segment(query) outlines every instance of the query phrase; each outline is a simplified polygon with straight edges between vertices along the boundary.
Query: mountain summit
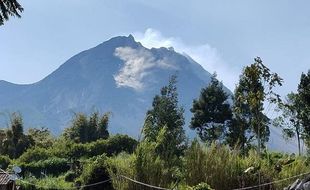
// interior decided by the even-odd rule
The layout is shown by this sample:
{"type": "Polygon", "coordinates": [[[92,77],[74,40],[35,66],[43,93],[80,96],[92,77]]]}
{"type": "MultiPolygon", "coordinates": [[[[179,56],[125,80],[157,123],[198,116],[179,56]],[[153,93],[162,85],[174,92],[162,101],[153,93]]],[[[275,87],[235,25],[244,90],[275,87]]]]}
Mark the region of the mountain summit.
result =
{"type": "MultiPolygon", "coordinates": [[[[139,137],[146,112],[151,106],[153,97],[160,92],[161,87],[167,84],[170,76],[174,74],[178,75],[178,83],[179,103],[185,110],[186,124],[184,128],[191,137],[194,133],[188,126],[191,115],[190,110],[193,99],[198,97],[201,89],[209,84],[212,75],[187,55],[175,52],[173,48],[155,48],[147,49],[140,43],[135,41],[134,36],[130,35],[128,37],[124,36],[115,37],[95,47],[77,54],[64,63],[56,70],[45,78],[35,84],[21,85],[15,84],[0,80],[0,113],[20,112],[23,116],[26,127],[48,127],[54,134],[58,134],[69,125],[74,114],[79,112],[88,113],[96,111],[112,113],[109,129],[112,133],[125,133],[134,137],[139,137]]],[[[283,144],[286,144],[285,152],[296,152],[296,147],[286,143],[281,135],[280,129],[271,127],[270,148],[283,151],[283,144]]],[[[10,118],[0,117],[0,126],[6,126],[10,118]]],[[[227,92],[231,93],[228,89],[224,87],[227,92]]]]}
{"type": "Polygon", "coordinates": [[[143,123],[146,111],[150,108],[153,97],[159,93],[161,87],[167,84],[170,76],[174,74],[178,75],[178,88],[180,104],[185,108],[185,116],[188,122],[190,115],[189,111],[193,99],[198,97],[201,88],[206,86],[210,81],[211,74],[206,71],[197,63],[187,56],[177,53],[171,48],[156,48],[148,49],[143,47],[141,43],[135,41],[133,35],[116,37],[102,43],[95,47],[80,53],[72,57],[51,74],[37,83],[26,85],[20,85],[9,83],[4,81],[0,81],[0,107],[2,112],[10,112],[19,111],[23,116],[26,127],[36,127],[43,126],[47,127],[56,134],[59,134],[62,129],[68,125],[74,113],[81,112],[89,113],[93,111],[108,112],[112,112],[112,117],[110,123],[110,129],[112,133],[126,133],[132,136],[138,136],[143,123]]]}

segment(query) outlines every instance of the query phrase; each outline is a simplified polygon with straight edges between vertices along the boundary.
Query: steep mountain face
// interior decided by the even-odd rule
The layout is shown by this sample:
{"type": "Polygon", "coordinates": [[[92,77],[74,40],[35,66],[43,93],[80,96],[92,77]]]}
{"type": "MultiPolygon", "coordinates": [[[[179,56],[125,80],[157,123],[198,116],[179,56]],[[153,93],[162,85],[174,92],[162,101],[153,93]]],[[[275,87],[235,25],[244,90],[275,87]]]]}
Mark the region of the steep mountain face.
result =
{"type": "MultiPolygon", "coordinates": [[[[113,38],[95,47],[80,53],[74,56],[67,61],[55,71],[45,78],[37,83],[26,85],[18,85],[9,83],[4,81],[0,81],[0,111],[5,112],[9,112],[18,111],[22,113],[26,127],[32,127],[45,126],[51,129],[55,134],[59,134],[63,128],[68,125],[74,113],[81,112],[89,113],[93,111],[107,112],[111,112],[112,116],[110,124],[110,131],[113,133],[125,133],[137,137],[140,132],[147,109],[151,108],[151,103],[154,95],[159,93],[161,87],[167,84],[170,76],[174,74],[178,75],[178,88],[180,105],[184,106],[186,119],[189,120],[190,116],[189,110],[192,104],[192,100],[198,96],[201,88],[206,86],[210,81],[211,75],[198,64],[187,56],[179,54],[171,48],[148,49],[137,43],[131,35],[127,37],[122,36],[113,38]]],[[[8,120],[3,118],[1,124],[8,120]]]]}

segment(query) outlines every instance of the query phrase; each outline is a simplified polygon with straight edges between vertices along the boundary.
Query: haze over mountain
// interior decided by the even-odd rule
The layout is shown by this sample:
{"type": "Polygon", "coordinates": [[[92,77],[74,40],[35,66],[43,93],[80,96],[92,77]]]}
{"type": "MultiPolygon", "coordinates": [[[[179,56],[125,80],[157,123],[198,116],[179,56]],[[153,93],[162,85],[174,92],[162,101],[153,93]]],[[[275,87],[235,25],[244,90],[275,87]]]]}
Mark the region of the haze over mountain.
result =
{"type": "Polygon", "coordinates": [[[207,85],[210,80],[210,74],[188,56],[179,54],[171,48],[146,49],[131,36],[126,37],[122,36],[113,38],[95,47],[80,53],[74,56],[67,61],[55,71],[42,80],[36,83],[27,85],[20,85],[14,84],[4,81],[0,81],[0,103],[1,111],[6,112],[18,111],[22,113],[26,126],[38,127],[39,126],[45,126],[51,129],[54,133],[58,134],[63,128],[67,126],[74,113],[81,112],[89,113],[97,110],[101,112],[112,112],[112,116],[109,129],[113,132],[126,133],[133,136],[138,136],[141,127],[147,110],[151,105],[154,95],[159,93],[161,87],[168,83],[169,77],[176,73],[178,77],[178,88],[180,101],[180,105],[183,105],[186,111],[187,118],[189,118],[189,110],[193,98],[197,97],[201,88],[207,85]]]}
{"type": "MultiPolygon", "coordinates": [[[[68,60],[55,71],[42,80],[34,84],[22,85],[13,84],[5,81],[0,81],[0,111],[4,113],[19,111],[23,116],[26,127],[39,127],[43,126],[47,127],[55,134],[59,134],[61,130],[69,125],[70,121],[74,114],[80,112],[89,113],[94,111],[107,112],[112,112],[109,129],[113,133],[125,133],[135,137],[139,136],[146,112],[151,106],[153,97],[160,92],[160,88],[168,83],[169,77],[175,73],[178,77],[178,83],[179,103],[185,108],[185,115],[187,122],[185,128],[190,135],[195,133],[188,128],[188,122],[191,116],[190,109],[193,99],[199,96],[201,88],[207,86],[210,81],[211,74],[188,56],[184,54],[177,53],[171,48],[156,48],[148,49],[143,47],[141,43],[135,41],[134,37],[130,35],[128,37],[124,36],[115,37],[95,47],[77,54],[68,60]]],[[[5,117],[0,117],[2,127],[9,119],[5,117]]],[[[225,89],[229,94],[231,92],[225,87],[225,89]]],[[[279,143],[277,139],[275,142],[279,143]]]]}

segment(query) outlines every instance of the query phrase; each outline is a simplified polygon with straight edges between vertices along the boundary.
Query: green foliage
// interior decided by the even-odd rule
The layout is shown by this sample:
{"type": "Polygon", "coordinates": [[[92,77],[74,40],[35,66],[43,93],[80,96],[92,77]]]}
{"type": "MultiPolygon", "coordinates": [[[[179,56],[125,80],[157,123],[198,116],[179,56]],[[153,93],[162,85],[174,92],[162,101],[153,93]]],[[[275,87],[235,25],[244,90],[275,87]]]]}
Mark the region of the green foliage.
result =
{"type": "Polygon", "coordinates": [[[35,162],[42,160],[47,160],[51,155],[48,151],[48,150],[44,148],[35,147],[30,149],[29,149],[25,152],[18,158],[18,162],[22,163],[26,163],[35,162]]]}
{"type": "Polygon", "coordinates": [[[33,145],[33,141],[30,137],[30,136],[24,134],[23,131],[23,123],[21,115],[17,113],[12,113],[10,116],[10,124],[9,129],[0,131],[0,153],[3,154],[7,155],[11,158],[17,158],[28,148],[33,145]]]}
{"type": "Polygon", "coordinates": [[[298,94],[291,93],[289,95],[288,93],[286,100],[280,104],[279,105],[279,110],[282,114],[276,118],[274,120],[274,125],[282,128],[284,136],[288,139],[291,139],[297,137],[299,155],[301,155],[301,140],[305,138],[305,134],[303,126],[301,125],[301,121],[298,117],[298,113],[300,112],[301,104],[298,94]]]}
{"type": "Polygon", "coordinates": [[[234,149],[232,150],[225,146],[213,144],[210,146],[201,145],[196,139],[187,151],[184,158],[184,176],[185,184],[192,186],[198,185],[200,183],[208,183],[213,188],[219,190],[231,189],[256,185],[258,182],[258,173],[260,173],[262,183],[272,181],[273,177],[275,174],[273,167],[275,165],[270,165],[267,159],[261,161],[256,153],[252,151],[250,151],[248,156],[244,157],[240,156],[239,149],[234,149]],[[250,174],[244,172],[248,167],[254,167],[250,174]]]}
{"type": "Polygon", "coordinates": [[[13,16],[20,17],[20,14],[23,10],[22,6],[16,1],[18,0],[1,0],[0,3],[0,26],[4,24],[4,21],[8,20],[10,16],[13,16]]]}
{"type": "MultiPolygon", "coordinates": [[[[82,186],[96,183],[111,179],[110,178],[109,173],[108,174],[106,162],[107,158],[105,155],[101,155],[93,158],[88,161],[83,167],[83,171],[80,177],[80,179],[82,186]]],[[[110,182],[108,182],[103,184],[99,184],[95,186],[87,187],[82,188],[86,190],[105,189],[112,189],[112,186],[110,182]]]]}
{"type": "Polygon", "coordinates": [[[34,128],[30,128],[27,133],[34,142],[34,146],[40,147],[43,148],[48,148],[52,146],[54,142],[54,139],[49,130],[50,129],[44,128],[39,128],[41,129],[34,128]]]}
{"type": "MultiPolygon", "coordinates": [[[[275,73],[271,73],[269,69],[263,64],[261,59],[258,57],[254,59],[254,63],[249,66],[245,67],[241,76],[238,84],[235,91],[234,104],[233,110],[236,118],[239,122],[237,123],[245,123],[245,125],[240,125],[242,129],[238,130],[239,132],[244,133],[252,134],[257,139],[259,148],[263,147],[264,143],[268,141],[270,133],[268,125],[269,121],[268,117],[263,113],[264,107],[264,102],[269,100],[269,103],[274,103],[280,101],[279,95],[274,92],[273,89],[276,86],[282,86],[282,79],[275,73]]],[[[238,138],[241,136],[243,138],[247,136],[246,134],[237,135],[235,134],[230,137],[234,138],[238,138]]],[[[231,141],[242,143],[243,139],[233,139],[231,141]]],[[[234,129],[239,126],[233,125],[234,129]]],[[[232,132],[233,130],[229,130],[232,132]]]]}
{"type": "MultiPolygon", "coordinates": [[[[283,164],[283,165],[281,168],[281,172],[278,173],[276,177],[277,180],[279,180],[292,177],[300,174],[309,172],[309,164],[305,158],[303,157],[296,157],[293,162],[287,164],[283,164]]],[[[276,189],[282,189],[293,183],[296,179],[292,179],[288,180],[278,184],[276,184],[276,189]]],[[[284,160],[288,160],[287,158],[284,160]]]]}
{"type": "Polygon", "coordinates": [[[207,156],[205,151],[200,144],[197,139],[195,139],[185,153],[184,162],[184,172],[185,180],[186,184],[191,186],[196,185],[206,180],[207,176],[205,171],[207,171],[206,162],[207,156]]]}
{"type": "Polygon", "coordinates": [[[191,109],[193,116],[191,120],[190,127],[192,129],[196,129],[201,139],[205,142],[211,143],[218,140],[222,139],[227,127],[227,124],[231,121],[232,117],[232,112],[229,105],[228,100],[228,95],[224,92],[222,83],[219,82],[216,78],[216,74],[214,74],[211,79],[211,83],[207,87],[202,89],[199,98],[193,101],[193,106],[191,109]]]}
{"type": "Polygon", "coordinates": [[[138,189],[139,187],[134,183],[119,176],[122,175],[126,176],[132,179],[134,179],[136,175],[136,166],[135,162],[136,159],[135,154],[132,154],[122,153],[114,157],[109,158],[107,164],[108,162],[108,172],[112,180],[112,184],[114,189],[121,190],[125,190],[138,189]]]}
{"type": "Polygon", "coordinates": [[[192,186],[192,190],[214,190],[206,183],[201,183],[197,185],[193,187],[192,186]]]}
{"type": "Polygon", "coordinates": [[[300,102],[300,106],[298,110],[297,111],[297,116],[299,120],[300,120],[308,139],[310,139],[310,69],[307,74],[302,73],[299,85],[298,86],[297,95],[298,93],[298,99],[300,102]]]}
{"type": "Polygon", "coordinates": [[[137,145],[137,141],[134,139],[126,135],[116,135],[104,140],[98,140],[94,142],[82,144],[83,143],[76,143],[62,139],[55,143],[53,147],[50,151],[52,155],[63,158],[67,158],[71,159],[76,160],[82,157],[91,157],[103,154],[106,154],[107,156],[116,155],[121,152],[126,152],[130,153],[134,152],[135,149],[137,145]]]}
{"type": "Polygon", "coordinates": [[[99,139],[107,139],[109,136],[108,129],[109,113],[104,114],[100,117],[98,112],[94,112],[89,118],[85,114],[79,113],[75,115],[75,117],[72,122],[71,126],[65,130],[64,134],[63,134],[66,139],[70,139],[78,143],[85,143],[95,141],[99,139]]]}
{"type": "MultiPolygon", "coordinates": [[[[168,86],[164,86],[161,90],[161,94],[155,96],[152,104],[152,108],[147,113],[143,129],[144,139],[151,142],[155,142],[158,140],[158,136],[163,132],[162,129],[165,128],[165,137],[161,136],[169,141],[162,141],[161,142],[162,146],[172,151],[168,153],[170,155],[174,155],[181,156],[186,146],[186,138],[185,133],[183,128],[184,122],[184,115],[183,117],[184,110],[178,106],[178,97],[176,83],[176,77],[175,75],[170,78],[168,86]]],[[[168,154],[166,152],[159,152],[159,155],[163,156],[168,154]]],[[[169,158],[163,158],[161,159],[169,160],[169,158]]]]}
{"type": "Polygon", "coordinates": [[[66,172],[70,169],[69,163],[68,163],[67,159],[54,157],[46,160],[40,160],[35,162],[25,163],[20,163],[19,165],[22,169],[22,175],[24,175],[24,176],[28,173],[37,177],[39,177],[43,175],[43,172],[45,176],[46,175],[57,176],[66,172]]]}
{"type": "Polygon", "coordinates": [[[74,187],[73,185],[75,184],[68,182],[67,183],[64,179],[64,176],[54,177],[49,176],[44,178],[36,178],[32,176],[33,177],[28,177],[24,179],[21,181],[17,181],[17,184],[24,190],[31,190],[46,189],[53,190],[66,189],[70,189],[74,187]]]}
{"type": "MultiPolygon", "coordinates": [[[[170,156],[170,160],[164,160],[158,155],[157,150],[157,144],[154,142],[143,141],[145,142],[140,143],[136,151],[136,179],[139,181],[153,185],[163,187],[171,187],[178,179],[178,175],[179,168],[177,167],[179,161],[177,157],[170,156]]],[[[169,150],[166,151],[169,152],[169,150]]]]}
{"type": "Polygon", "coordinates": [[[4,170],[6,170],[9,165],[11,164],[11,160],[8,156],[0,155],[0,168],[4,170]]]}

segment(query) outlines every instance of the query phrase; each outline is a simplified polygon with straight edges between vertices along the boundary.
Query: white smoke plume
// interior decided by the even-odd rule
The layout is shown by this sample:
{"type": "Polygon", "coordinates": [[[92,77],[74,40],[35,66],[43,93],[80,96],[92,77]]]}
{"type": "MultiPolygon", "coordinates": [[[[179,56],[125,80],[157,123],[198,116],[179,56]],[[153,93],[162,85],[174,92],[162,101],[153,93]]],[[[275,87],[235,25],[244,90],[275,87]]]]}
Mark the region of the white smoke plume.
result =
{"type": "Polygon", "coordinates": [[[115,51],[115,56],[119,57],[120,59],[124,61],[124,65],[116,75],[114,75],[114,78],[118,87],[130,87],[136,90],[141,90],[144,88],[145,84],[143,79],[151,73],[151,68],[171,69],[175,69],[175,65],[168,64],[164,59],[156,60],[150,51],[142,48],[138,49],[134,49],[130,47],[118,47],[115,51]]]}
{"type": "Polygon", "coordinates": [[[135,39],[143,44],[145,47],[149,48],[156,47],[154,48],[164,47],[168,48],[173,47],[176,52],[183,53],[187,54],[203,67],[206,70],[211,73],[216,72],[219,80],[223,81],[224,85],[228,87],[229,89],[233,90],[238,80],[238,72],[233,68],[223,61],[220,54],[216,48],[212,47],[208,44],[196,45],[198,46],[185,44],[181,39],[173,37],[167,37],[163,36],[160,32],[154,29],[148,28],[144,33],[138,32],[134,33],[135,39]]]}

